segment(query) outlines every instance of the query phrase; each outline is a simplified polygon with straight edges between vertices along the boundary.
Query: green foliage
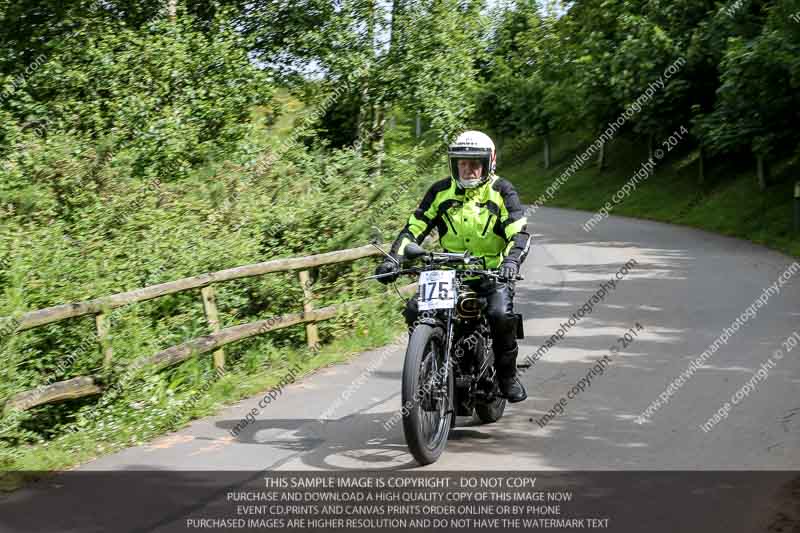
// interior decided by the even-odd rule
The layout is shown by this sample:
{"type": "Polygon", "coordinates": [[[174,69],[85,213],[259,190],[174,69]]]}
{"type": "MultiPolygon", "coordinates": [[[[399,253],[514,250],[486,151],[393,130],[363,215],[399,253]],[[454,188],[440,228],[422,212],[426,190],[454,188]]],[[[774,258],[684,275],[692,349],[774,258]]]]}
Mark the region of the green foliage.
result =
{"type": "Polygon", "coordinates": [[[478,115],[491,130],[508,137],[541,137],[576,129],[601,131],[631,108],[620,133],[631,132],[647,137],[664,135],[681,126],[690,127],[694,146],[701,144],[712,154],[754,153],[780,156],[799,151],[796,139],[798,51],[800,44],[800,1],[723,2],[707,0],[574,2],[564,16],[552,22],[532,3],[521,0],[502,10],[496,21],[489,62],[483,68],[485,83],[478,115]],[[670,64],[678,67],[667,75],[670,64]]]}
{"type": "MultiPolygon", "coordinates": [[[[711,159],[706,183],[700,187],[696,184],[696,170],[694,166],[685,167],[679,157],[665,159],[660,163],[655,174],[637,186],[637,190],[613,208],[612,214],[636,217],[695,227],[756,242],[800,258],[800,239],[792,229],[792,196],[793,180],[781,180],[761,194],[750,173],[735,161],[726,165],[723,157],[711,159]]],[[[601,172],[593,165],[587,165],[578,171],[566,182],[552,201],[553,206],[585,210],[587,219],[598,210],[629,180],[647,157],[647,148],[634,138],[624,137],[617,141],[607,169],[601,172]]],[[[502,167],[501,174],[515,184],[524,203],[534,202],[569,165],[576,150],[585,145],[588,131],[581,136],[557,136],[554,140],[554,159],[561,163],[543,171],[537,157],[529,157],[515,164],[502,167]]],[[[532,222],[541,216],[539,211],[532,222]]]]}
{"type": "Polygon", "coordinates": [[[398,20],[396,46],[387,56],[387,60],[380,71],[386,83],[390,85],[398,103],[409,109],[419,110],[429,121],[429,126],[439,138],[449,138],[465,125],[472,114],[477,87],[475,69],[483,54],[482,27],[483,19],[479,12],[480,2],[460,2],[453,0],[439,0],[428,2],[397,2],[398,6],[404,4],[398,20]]]}
{"type": "MultiPolygon", "coordinates": [[[[93,373],[116,389],[101,396],[38,407],[20,416],[0,419],[0,468],[64,464],[72,452],[85,451],[87,437],[103,443],[97,452],[148,439],[212,409],[223,399],[253,391],[236,380],[285,368],[287,352],[312,367],[323,360],[296,352],[306,339],[301,325],[226,347],[229,374],[217,376],[204,356],[169,369],[128,379],[124,371],[132,361],[208,332],[198,294],[184,293],[110,311],[115,366],[106,374],[90,316],[14,334],[13,316],[22,312],[106,295],[264,260],[326,252],[394,236],[431,181],[447,174],[441,149],[452,134],[465,127],[485,127],[502,137],[519,140],[516,151],[553,139],[555,172],[660,80],[665,81],[616,133],[620,161],[633,137],[665,135],[681,125],[691,126],[691,137],[678,150],[694,162],[700,144],[720,161],[743,152],[773,156],[790,169],[800,158],[796,134],[800,70],[800,0],[755,0],[738,4],[712,0],[610,0],[572,3],[560,17],[527,0],[501,4],[490,16],[478,0],[347,0],[335,3],[313,0],[277,4],[269,0],[178,2],[178,15],[169,17],[162,1],[42,1],[28,7],[0,1],[0,315],[7,317],[0,342],[0,399],[51,382],[93,373]],[[58,442],[43,462],[24,451],[58,442]],[[413,135],[413,120],[419,113],[426,128],[421,139],[413,135]],[[681,67],[666,81],[663,71],[680,58],[681,67]]],[[[664,219],[680,204],[680,221],[695,222],[698,204],[712,208],[706,227],[766,241],[776,234],[789,242],[783,223],[787,180],[774,180],[774,189],[744,210],[753,185],[718,172],[709,191],[694,187],[687,168],[649,180],[627,213],[664,219]],[[731,227],[732,205],[748,219],[731,227]]],[[[303,294],[295,273],[278,273],[219,285],[217,298],[223,327],[301,310],[303,294]]],[[[315,306],[329,305],[379,293],[381,288],[364,280],[375,260],[362,260],[313,270],[315,306]]],[[[358,335],[386,339],[397,309],[380,308],[386,316],[355,310],[320,325],[321,341],[356,347],[358,335]]],[[[561,187],[562,201],[586,208],[617,190],[618,179],[589,169],[561,187]]],[[[526,167],[517,185],[525,193],[542,190],[557,176],[526,167]]]]}
{"type": "Polygon", "coordinates": [[[797,111],[800,101],[797,89],[800,83],[800,61],[797,56],[800,51],[800,30],[791,18],[791,12],[785,7],[779,10],[776,5],[769,13],[760,33],[753,36],[735,35],[728,38],[724,55],[720,64],[720,83],[713,111],[696,119],[708,148],[717,153],[746,149],[764,155],[800,147],[796,141],[797,111]]]}
{"type": "MultiPolygon", "coordinates": [[[[121,21],[91,24],[69,39],[55,36],[47,45],[48,57],[0,103],[0,229],[0,315],[5,316],[68,302],[85,300],[216,270],[278,258],[324,252],[366,243],[370,233],[353,214],[365,209],[378,183],[367,177],[369,162],[352,149],[330,149],[321,141],[311,150],[274,120],[284,104],[274,104],[268,74],[248,60],[249,48],[224,13],[202,24],[184,12],[175,20],[154,18],[130,26],[121,21]]],[[[119,438],[140,441],[183,423],[208,405],[209,357],[198,358],[161,373],[128,380],[124,371],[132,361],[208,332],[198,293],[191,291],[110,311],[114,368],[105,374],[91,316],[2,336],[4,362],[0,367],[0,402],[15,393],[80,375],[96,375],[114,388],[101,396],[37,407],[18,419],[0,418],[0,461],[13,462],[15,451],[46,440],[86,445],[74,433],[97,436],[119,432],[119,438]]],[[[302,310],[302,289],[292,271],[219,285],[218,301],[223,327],[302,310]]],[[[230,346],[226,352],[232,375],[281,365],[286,349],[306,343],[302,325],[230,346]]],[[[314,275],[315,305],[322,306],[375,294],[383,288],[364,280],[374,260],[322,267],[314,275]]],[[[366,322],[364,313],[348,313],[320,327],[323,343],[348,335],[366,322]]],[[[385,214],[400,217],[413,200],[395,203],[385,214]]],[[[301,134],[314,138],[313,127],[301,134]]]]}
{"type": "Polygon", "coordinates": [[[185,176],[192,167],[230,152],[251,130],[250,107],[268,103],[271,93],[268,76],[250,63],[244,43],[233,31],[227,18],[218,18],[214,32],[202,33],[194,29],[191,17],[181,17],[176,23],[158,19],[137,30],[118,25],[102,25],[94,32],[83,31],[53,40],[43,63],[27,78],[26,85],[4,103],[19,121],[45,138],[53,131],[74,131],[102,146],[106,158],[125,166],[132,177],[159,177],[166,182],[185,176]]]}
{"type": "MultiPolygon", "coordinates": [[[[556,19],[552,14],[545,13],[534,3],[521,1],[514,4],[512,9],[501,11],[496,17],[494,36],[489,48],[489,59],[481,70],[485,80],[480,95],[477,117],[485,122],[490,129],[503,137],[544,137],[554,132],[573,129],[584,118],[578,113],[589,110],[585,100],[594,97],[595,93],[585,88],[585,77],[593,82],[599,79],[583,65],[576,69],[575,49],[563,37],[565,21],[556,19]]],[[[588,60],[585,54],[581,61],[588,60]]]]}

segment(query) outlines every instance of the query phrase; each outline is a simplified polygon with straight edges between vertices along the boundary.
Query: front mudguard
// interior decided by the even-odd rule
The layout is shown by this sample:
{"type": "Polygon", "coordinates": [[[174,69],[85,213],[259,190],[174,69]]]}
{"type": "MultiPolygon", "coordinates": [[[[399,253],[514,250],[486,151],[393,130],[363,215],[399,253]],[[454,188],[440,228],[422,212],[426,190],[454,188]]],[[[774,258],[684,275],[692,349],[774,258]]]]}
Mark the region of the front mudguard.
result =
{"type": "Polygon", "coordinates": [[[445,328],[445,322],[438,317],[421,317],[417,319],[418,324],[423,324],[428,325],[434,327],[438,327],[445,328]]]}
{"type": "Polygon", "coordinates": [[[423,324],[435,327],[440,327],[444,331],[446,331],[446,316],[443,316],[440,311],[422,311],[418,312],[413,325],[413,328],[410,328],[410,331],[418,325],[423,324]]]}

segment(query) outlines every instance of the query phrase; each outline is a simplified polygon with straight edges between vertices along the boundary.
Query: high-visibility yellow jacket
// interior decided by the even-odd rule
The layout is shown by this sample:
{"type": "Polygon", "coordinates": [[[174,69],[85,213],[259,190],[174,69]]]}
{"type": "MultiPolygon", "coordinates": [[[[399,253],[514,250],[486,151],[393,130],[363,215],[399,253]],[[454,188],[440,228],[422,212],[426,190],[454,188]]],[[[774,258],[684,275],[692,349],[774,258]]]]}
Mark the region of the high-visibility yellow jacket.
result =
{"type": "Polygon", "coordinates": [[[413,241],[420,245],[433,228],[437,228],[441,246],[448,252],[458,252],[469,251],[471,255],[485,258],[487,268],[497,268],[505,258],[510,258],[521,264],[527,255],[530,244],[530,235],[527,230],[527,220],[518,196],[511,182],[492,174],[487,182],[473,189],[465,189],[450,177],[435,182],[428,190],[419,206],[409,218],[406,224],[394,242],[390,252],[396,256],[402,256],[406,245],[413,241]]]}

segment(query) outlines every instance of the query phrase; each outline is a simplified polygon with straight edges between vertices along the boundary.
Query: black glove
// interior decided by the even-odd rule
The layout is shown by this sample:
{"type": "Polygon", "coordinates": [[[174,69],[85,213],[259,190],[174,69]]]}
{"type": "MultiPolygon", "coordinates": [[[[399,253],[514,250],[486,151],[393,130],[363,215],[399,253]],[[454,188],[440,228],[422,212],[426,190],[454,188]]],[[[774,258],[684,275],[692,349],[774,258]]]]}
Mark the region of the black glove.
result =
{"type": "Polygon", "coordinates": [[[506,258],[502,263],[499,268],[499,275],[505,278],[509,281],[515,281],[519,270],[518,264],[515,260],[506,258]]]}
{"type": "MultiPolygon", "coordinates": [[[[376,268],[375,273],[377,275],[386,274],[396,272],[400,269],[399,265],[387,258],[376,268]]],[[[386,284],[393,282],[397,280],[398,276],[397,274],[392,276],[388,276],[377,278],[381,283],[386,284]]]]}

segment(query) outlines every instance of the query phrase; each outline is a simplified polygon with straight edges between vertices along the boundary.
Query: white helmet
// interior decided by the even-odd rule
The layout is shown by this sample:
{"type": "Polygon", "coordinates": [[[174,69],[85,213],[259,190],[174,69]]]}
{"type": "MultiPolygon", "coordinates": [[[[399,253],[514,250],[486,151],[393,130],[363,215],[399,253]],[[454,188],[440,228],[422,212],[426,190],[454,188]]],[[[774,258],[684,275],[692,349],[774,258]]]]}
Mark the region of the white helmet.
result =
{"type": "Polygon", "coordinates": [[[472,188],[480,186],[488,180],[490,175],[494,173],[496,164],[496,152],[494,143],[489,136],[479,131],[470,130],[462,133],[448,146],[448,156],[451,175],[463,188],[472,188]],[[483,164],[480,179],[462,179],[458,174],[458,159],[480,159],[483,164]]]}

